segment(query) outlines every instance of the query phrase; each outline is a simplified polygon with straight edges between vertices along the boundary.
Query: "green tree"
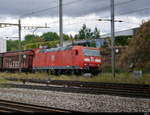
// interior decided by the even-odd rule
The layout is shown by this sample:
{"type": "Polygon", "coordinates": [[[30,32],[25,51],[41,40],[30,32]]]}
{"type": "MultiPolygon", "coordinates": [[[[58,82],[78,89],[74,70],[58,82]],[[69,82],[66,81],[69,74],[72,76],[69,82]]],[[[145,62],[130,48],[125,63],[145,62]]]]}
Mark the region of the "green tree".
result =
{"type": "Polygon", "coordinates": [[[19,47],[18,40],[7,40],[7,51],[15,51],[19,49],[19,47]]]}
{"type": "Polygon", "coordinates": [[[100,30],[96,29],[98,28],[96,26],[93,33],[93,39],[97,39],[100,38],[100,30]]]}
{"type": "Polygon", "coordinates": [[[41,37],[45,39],[45,41],[50,41],[59,40],[59,37],[57,33],[55,32],[46,32],[48,33],[44,33],[41,37]]]}
{"type": "Polygon", "coordinates": [[[134,36],[119,36],[115,37],[115,45],[118,46],[127,46],[129,42],[129,40],[134,36]]]}
{"type": "Polygon", "coordinates": [[[66,42],[66,40],[71,40],[70,36],[66,34],[63,34],[63,38],[66,42]]]}
{"type": "Polygon", "coordinates": [[[85,24],[84,24],[80,30],[79,32],[78,39],[81,39],[79,40],[84,39],[88,39],[92,38],[93,33],[92,33],[90,28],[87,28],[85,24]]]}
{"type": "Polygon", "coordinates": [[[29,34],[25,36],[25,41],[28,42],[29,41],[30,42],[34,41],[35,37],[36,38],[40,36],[36,36],[34,35],[29,34]]]}
{"type": "Polygon", "coordinates": [[[93,33],[92,31],[89,27],[88,29],[87,27],[84,23],[81,29],[80,29],[78,34],[74,36],[76,37],[75,38],[76,40],[89,39],[96,39],[100,37],[100,32],[97,28],[96,26],[93,33]]]}

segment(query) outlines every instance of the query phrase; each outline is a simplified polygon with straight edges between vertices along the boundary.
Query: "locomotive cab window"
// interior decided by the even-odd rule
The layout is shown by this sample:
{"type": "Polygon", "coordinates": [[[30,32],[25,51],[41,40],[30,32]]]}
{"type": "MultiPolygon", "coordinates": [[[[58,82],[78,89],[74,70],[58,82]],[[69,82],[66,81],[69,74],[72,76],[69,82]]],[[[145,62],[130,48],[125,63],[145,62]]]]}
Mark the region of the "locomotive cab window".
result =
{"type": "Polygon", "coordinates": [[[98,50],[86,49],[83,50],[85,56],[100,56],[100,51],[98,50]]]}

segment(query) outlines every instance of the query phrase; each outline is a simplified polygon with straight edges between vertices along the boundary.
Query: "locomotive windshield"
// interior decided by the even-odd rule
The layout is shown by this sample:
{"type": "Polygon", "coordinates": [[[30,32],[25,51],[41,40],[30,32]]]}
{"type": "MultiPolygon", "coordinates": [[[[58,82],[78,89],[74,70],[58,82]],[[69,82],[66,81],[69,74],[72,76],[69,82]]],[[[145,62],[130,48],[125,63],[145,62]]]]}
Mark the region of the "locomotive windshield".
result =
{"type": "Polygon", "coordinates": [[[87,56],[100,56],[100,51],[98,50],[85,49],[83,49],[84,55],[87,56]]]}

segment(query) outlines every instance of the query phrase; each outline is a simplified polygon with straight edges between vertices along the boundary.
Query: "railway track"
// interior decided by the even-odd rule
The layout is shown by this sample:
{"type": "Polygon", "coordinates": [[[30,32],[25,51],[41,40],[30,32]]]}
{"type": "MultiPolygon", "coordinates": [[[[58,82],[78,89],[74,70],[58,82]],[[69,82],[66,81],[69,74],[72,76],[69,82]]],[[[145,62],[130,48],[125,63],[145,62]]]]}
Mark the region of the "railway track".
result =
{"type": "Polygon", "coordinates": [[[49,107],[40,106],[36,105],[28,104],[17,102],[10,101],[6,100],[0,100],[0,112],[30,112],[28,113],[35,112],[56,112],[67,113],[71,113],[76,111],[73,111],[62,109],[55,108],[49,107]]]}
{"type": "Polygon", "coordinates": [[[47,80],[29,79],[21,79],[11,78],[7,78],[8,80],[15,81],[20,81],[24,83],[22,84],[3,84],[3,85],[11,87],[21,88],[38,89],[45,90],[60,91],[69,92],[82,93],[99,94],[104,94],[115,95],[131,97],[139,97],[150,98],[150,85],[135,84],[131,84],[115,83],[108,83],[90,82],[72,81],[53,80],[47,80]],[[41,84],[43,85],[33,85],[25,84],[28,82],[41,84]]]}

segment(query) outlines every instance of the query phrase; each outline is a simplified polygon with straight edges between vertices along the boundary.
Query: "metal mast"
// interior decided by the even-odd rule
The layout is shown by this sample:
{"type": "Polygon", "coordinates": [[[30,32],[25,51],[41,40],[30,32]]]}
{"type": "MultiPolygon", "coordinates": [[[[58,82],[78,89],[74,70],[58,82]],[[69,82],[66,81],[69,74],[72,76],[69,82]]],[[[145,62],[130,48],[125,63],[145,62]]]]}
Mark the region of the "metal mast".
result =
{"type": "Polygon", "coordinates": [[[63,21],[62,16],[63,18],[62,9],[63,11],[62,6],[62,0],[59,0],[59,26],[60,40],[60,47],[63,47],[63,21]]]}
{"type": "Polygon", "coordinates": [[[19,18],[18,23],[18,29],[19,41],[19,72],[21,72],[21,20],[19,18]]]}
{"type": "Polygon", "coordinates": [[[111,38],[112,38],[111,42],[112,54],[112,59],[111,57],[112,61],[112,74],[114,78],[115,76],[115,34],[114,30],[115,32],[114,18],[114,0],[110,0],[111,14],[111,38]]]}

